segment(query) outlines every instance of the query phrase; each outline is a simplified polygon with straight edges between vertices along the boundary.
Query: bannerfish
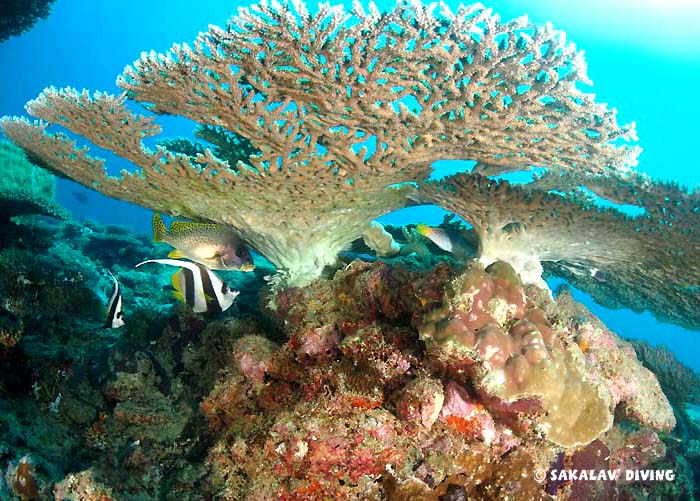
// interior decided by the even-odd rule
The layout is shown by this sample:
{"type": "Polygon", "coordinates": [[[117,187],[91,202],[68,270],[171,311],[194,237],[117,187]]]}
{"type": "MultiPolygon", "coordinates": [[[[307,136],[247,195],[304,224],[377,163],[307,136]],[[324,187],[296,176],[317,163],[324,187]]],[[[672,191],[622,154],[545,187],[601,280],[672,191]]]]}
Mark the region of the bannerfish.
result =
{"type": "Polygon", "coordinates": [[[108,270],[109,273],[114,283],[114,290],[109,301],[107,311],[107,318],[104,327],[107,328],[118,328],[124,326],[125,322],[123,318],[122,305],[122,297],[119,283],[113,274],[108,270]]]}
{"type": "Polygon", "coordinates": [[[179,271],[172,275],[171,284],[175,290],[174,296],[191,307],[195,313],[219,313],[227,310],[241,292],[231,290],[229,286],[208,268],[200,263],[171,259],[155,259],[143,261],[135,266],[139,267],[148,263],[157,263],[180,267],[179,271]]]}
{"type": "Polygon", "coordinates": [[[254,267],[253,260],[248,248],[241,238],[224,225],[176,221],[172,223],[169,231],[159,213],[155,213],[152,220],[154,242],[166,242],[175,249],[168,254],[169,258],[175,259],[186,258],[203,265],[210,269],[221,270],[253,271],[254,267]]]}

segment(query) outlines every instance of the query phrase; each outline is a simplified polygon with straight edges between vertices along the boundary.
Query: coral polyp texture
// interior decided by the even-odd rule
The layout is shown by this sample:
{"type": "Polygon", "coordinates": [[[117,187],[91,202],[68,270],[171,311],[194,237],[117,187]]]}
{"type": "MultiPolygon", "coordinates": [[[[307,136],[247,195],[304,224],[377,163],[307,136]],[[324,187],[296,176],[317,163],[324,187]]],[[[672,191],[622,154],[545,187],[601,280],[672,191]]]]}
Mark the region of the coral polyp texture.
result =
{"type": "Polygon", "coordinates": [[[650,182],[641,176],[616,175],[612,177],[563,173],[536,179],[530,184],[516,185],[475,174],[458,174],[437,182],[423,184],[419,196],[459,215],[472,224],[479,239],[479,260],[486,266],[497,260],[505,260],[514,267],[523,281],[547,288],[543,275],[546,270],[566,278],[608,306],[632,308],[637,311],[648,310],[661,319],[695,329],[700,328],[700,290],[697,286],[697,278],[700,274],[700,199],[697,192],[690,193],[676,186],[650,182]],[[632,217],[615,208],[602,208],[584,199],[583,195],[563,197],[560,190],[570,190],[577,186],[590,186],[609,200],[618,203],[633,203],[644,210],[643,214],[632,217]]]}
{"type": "Polygon", "coordinates": [[[588,83],[583,57],[560,31],[530,24],[525,17],[505,23],[479,4],[452,11],[444,5],[403,2],[387,12],[355,5],[352,12],[323,3],[313,15],[300,1],[289,4],[268,2],[241,9],[225,29],[212,27],[192,45],[176,45],[166,54],[146,53],[120,76],[117,83],[127,92],[117,95],[48,89],[26,107],[39,121],[5,117],[0,125],[6,136],[60,173],[103,193],[176,216],[229,225],[280,269],[280,279],[290,285],[305,285],[335,263],[337,253],[363,234],[370,220],[402,206],[411,183],[426,178],[435,159],[463,159],[476,161],[481,172],[491,174],[540,166],[556,171],[579,170],[594,173],[624,171],[636,163],[637,147],[619,145],[634,139],[634,127],[617,125],[615,113],[576,87],[579,82],[588,83]],[[230,138],[223,149],[221,141],[213,141],[222,159],[208,149],[191,149],[195,156],[144,147],[143,140],[162,132],[153,118],[128,111],[127,98],[143,103],[151,112],[183,116],[230,138]],[[140,169],[114,178],[107,175],[103,161],[92,157],[67,135],[47,131],[49,124],[58,124],[131,162],[140,169]],[[236,147],[245,149],[248,156],[233,153],[236,147]]]}

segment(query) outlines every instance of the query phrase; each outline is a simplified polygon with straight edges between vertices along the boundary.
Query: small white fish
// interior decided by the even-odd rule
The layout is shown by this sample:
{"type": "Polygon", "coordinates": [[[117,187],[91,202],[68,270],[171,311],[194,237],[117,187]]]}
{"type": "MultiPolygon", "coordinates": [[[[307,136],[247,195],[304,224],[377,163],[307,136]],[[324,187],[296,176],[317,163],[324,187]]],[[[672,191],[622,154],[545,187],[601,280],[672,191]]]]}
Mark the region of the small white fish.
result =
{"type": "Polygon", "coordinates": [[[452,239],[444,229],[440,228],[434,228],[421,223],[416,226],[416,232],[420,235],[426,237],[441,249],[453,254],[454,246],[452,239]]]}
{"type": "Polygon", "coordinates": [[[175,290],[175,297],[190,306],[195,313],[219,313],[227,310],[241,292],[233,290],[208,268],[201,264],[193,262],[173,259],[156,259],[144,261],[136,265],[136,268],[148,263],[155,263],[164,264],[181,268],[178,272],[172,275],[171,280],[172,285],[175,290]]]}
{"type": "Polygon", "coordinates": [[[108,303],[107,318],[104,327],[107,328],[118,328],[124,326],[125,322],[123,318],[121,293],[119,283],[113,274],[108,269],[108,271],[114,282],[114,291],[108,303]]]}

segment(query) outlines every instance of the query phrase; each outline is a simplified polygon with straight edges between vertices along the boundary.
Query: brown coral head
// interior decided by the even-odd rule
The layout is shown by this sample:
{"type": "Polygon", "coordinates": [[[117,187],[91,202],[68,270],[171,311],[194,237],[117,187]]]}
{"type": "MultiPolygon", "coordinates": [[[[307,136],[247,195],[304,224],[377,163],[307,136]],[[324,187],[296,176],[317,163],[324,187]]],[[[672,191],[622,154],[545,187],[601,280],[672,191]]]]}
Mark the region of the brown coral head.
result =
{"type": "Polygon", "coordinates": [[[6,480],[15,495],[19,497],[22,501],[35,501],[40,499],[39,486],[36,476],[36,471],[33,460],[28,454],[21,458],[16,466],[9,465],[6,475],[6,480]]]}

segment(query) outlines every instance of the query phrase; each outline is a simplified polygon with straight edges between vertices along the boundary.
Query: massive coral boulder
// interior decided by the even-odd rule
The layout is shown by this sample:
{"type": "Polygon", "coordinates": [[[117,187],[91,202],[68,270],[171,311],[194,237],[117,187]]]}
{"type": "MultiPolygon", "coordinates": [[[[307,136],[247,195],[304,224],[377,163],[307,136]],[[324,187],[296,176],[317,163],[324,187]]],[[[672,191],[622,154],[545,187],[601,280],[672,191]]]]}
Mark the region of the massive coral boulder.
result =
{"type": "Polygon", "coordinates": [[[313,15],[301,1],[283,5],[272,1],[242,9],[225,30],[214,26],[191,45],[175,45],[168,54],[146,53],[117,80],[126,93],[117,96],[48,88],[26,108],[42,121],[33,123],[23,118],[3,118],[1,128],[8,137],[59,172],[105,194],[177,216],[229,225],[280,269],[281,277],[290,285],[306,285],[334,263],[338,252],[362,235],[371,219],[402,206],[412,187],[406,184],[428,177],[431,162],[442,159],[474,160],[482,172],[490,174],[542,165],[554,171],[578,170],[599,173],[624,169],[635,163],[637,149],[618,144],[635,138],[633,126],[618,126],[614,111],[577,89],[577,82],[588,82],[583,58],[559,31],[530,24],[525,17],[505,23],[479,4],[452,11],[445,5],[424,5],[416,1],[403,3],[382,14],[372,5],[367,12],[358,3],[350,14],[339,6],[321,5],[313,15]],[[166,149],[166,141],[153,152],[142,141],[162,132],[153,117],[132,113],[127,107],[127,97],[142,103],[153,112],[182,115],[204,126],[216,150],[194,147],[166,149]],[[114,178],[106,174],[103,161],[92,157],[66,135],[49,133],[49,124],[57,124],[132,162],[139,170],[114,178]]]}
{"type": "Polygon", "coordinates": [[[531,289],[527,295],[512,267],[503,262],[497,262],[484,269],[474,262],[467,272],[454,280],[447,292],[444,306],[428,315],[421,329],[421,337],[426,343],[429,359],[439,371],[475,388],[492,411],[505,416],[511,413],[520,429],[537,428],[551,441],[561,446],[574,447],[588,444],[611,427],[616,406],[622,402],[629,416],[654,429],[669,430],[675,425],[672,411],[653,375],[640,365],[631,347],[625,350],[612,332],[598,330],[594,340],[588,326],[578,326],[574,332],[560,323],[552,325],[552,310],[560,310],[541,292],[531,289]],[[601,349],[583,351],[571,336],[578,336],[591,346],[599,342],[601,349]]]}

